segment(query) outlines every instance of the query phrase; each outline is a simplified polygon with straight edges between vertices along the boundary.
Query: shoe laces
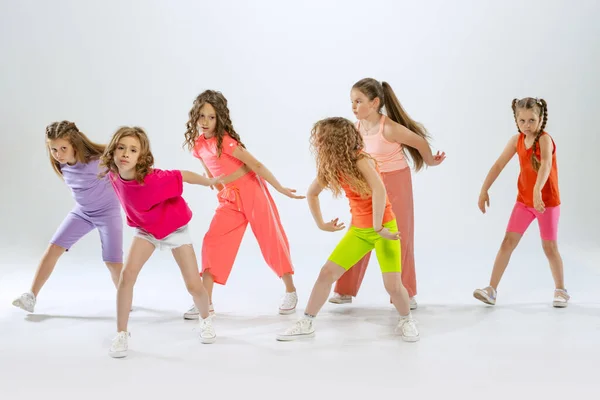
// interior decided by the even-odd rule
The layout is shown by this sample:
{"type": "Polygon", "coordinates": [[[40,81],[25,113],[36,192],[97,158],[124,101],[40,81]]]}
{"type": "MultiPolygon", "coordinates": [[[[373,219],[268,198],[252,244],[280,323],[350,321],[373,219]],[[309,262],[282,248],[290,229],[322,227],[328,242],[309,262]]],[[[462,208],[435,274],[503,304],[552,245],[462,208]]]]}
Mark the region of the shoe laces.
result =
{"type": "Polygon", "coordinates": [[[396,329],[402,331],[402,333],[407,333],[412,335],[416,335],[417,333],[417,329],[416,327],[417,321],[415,320],[411,317],[412,318],[401,318],[396,329]]]}
{"type": "Polygon", "coordinates": [[[114,339],[113,338],[112,347],[115,348],[121,348],[126,346],[128,337],[129,337],[129,333],[127,332],[118,332],[114,339]]]}
{"type": "Polygon", "coordinates": [[[296,293],[286,293],[284,297],[282,298],[281,307],[285,309],[294,307],[296,305],[297,301],[297,297],[296,293]]]}
{"type": "Polygon", "coordinates": [[[201,335],[204,336],[213,336],[215,335],[215,331],[213,326],[211,317],[209,315],[209,317],[205,319],[201,319],[199,324],[200,326],[201,335]]]}
{"type": "Polygon", "coordinates": [[[194,305],[186,312],[191,313],[197,313],[199,312],[196,306],[194,305]]]}
{"type": "Polygon", "coordinates": [[[302,318],[295,322],[295,324],[286,330],[285,333],[287,335],[293,335],[302,333],[308,328],[309,328],[312,323],[311,319],[306,318],[302,318]]]}
{"type": "Polygon", "coordinates": [[[563,289],[555,289],[554,293],[554,297],[563,299],[566,301],[570,299],[570,295],[568,294],[567,290],[563,289]]]}

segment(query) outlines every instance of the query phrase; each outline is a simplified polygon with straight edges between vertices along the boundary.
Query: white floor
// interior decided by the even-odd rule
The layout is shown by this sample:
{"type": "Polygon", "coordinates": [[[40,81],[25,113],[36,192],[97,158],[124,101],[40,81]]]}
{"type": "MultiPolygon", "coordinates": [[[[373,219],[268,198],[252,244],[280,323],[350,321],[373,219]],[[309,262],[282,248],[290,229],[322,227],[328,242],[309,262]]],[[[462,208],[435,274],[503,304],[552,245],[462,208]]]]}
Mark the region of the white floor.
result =
{"type": "Polygon", "coordinates": [[[297,267],[296,276],[300,302],[296,315],[279,316],[276,309],[283,287],[259,259],[236,265],[229,286],[215,288],[217,344],[201,345],[194,331],[195,323],[182,320],[182,314],[191,304],[174,262],[167,256],[155,256],[143,271],[137,285],[129,329],[132,333],[129,358],[116,361],[106,353],[115,330],[114,291],[102,264],[63,259],[39,297],[35,315],[10,306],[13,298],[29,287],[35,265],[26,262],[11,263],[0,268],[0,399],[113,399],[145,397],[227,398],[332,398],[349,399],[388,395],[398,399],[461,398],[468,399],[533,398],[538,399],[593,398],[597,395],[600,346],[600,275],[597,264],[582,257],[574,250],[564,251],[567,285],[574,299],[566,310],[551,308],[553,285],[541,251],[536,249],[515,254],[499,290],[498,304],[492,308],[475,301],[471,295],[474,288],[487,284],[494,250],[465,258],[461,255],[423,254],[419,268],[419,309],[413,312],[423,337],[419,343],[405,343],[392,333],[397,317],[387,300],[376,264],[372,262],[359,297],[350,305],[326,304],[317,320],[317,336],[312,340],[289,343],[276,342],[275,335],[301,315],[320,265],[309,263],[297,267]],[[460,266],[450,259],[463,260],[460,266]]]}

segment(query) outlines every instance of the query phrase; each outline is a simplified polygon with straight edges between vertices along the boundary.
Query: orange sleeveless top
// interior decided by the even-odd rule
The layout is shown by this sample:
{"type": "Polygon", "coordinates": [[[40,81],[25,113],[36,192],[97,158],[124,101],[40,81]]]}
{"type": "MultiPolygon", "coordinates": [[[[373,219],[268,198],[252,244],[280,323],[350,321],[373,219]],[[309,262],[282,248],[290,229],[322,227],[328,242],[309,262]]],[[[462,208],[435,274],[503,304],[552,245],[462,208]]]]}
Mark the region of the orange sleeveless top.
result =
{"type": "MultiPolygon", "coordinates": [[[[362,197],[347,184],[342,184],[342,189],[344,190],[345,194],[349,201],[350,209],[352,217],[351,224],[357,228],[373,228],[373,214],[372,197],[371,195],[365,198],[362,197]]],[[[391,204],[386,193],[386,203],[383,215],[382,224],[386,223],[395,219],[395,216],[392,210],[391,204]]],[[[377,172],[380,173],[379,169],[376,165],[377,172]]]]}
{"type": "MultiPolygon", "coordinates": [[[[520,168],[520,172],[518,180],[518,190],[517,201],[522,203],[529,207],[533,207],[533,192],[538,175],[531,163],[532,148],[527,149],[525,145],[525,134],[521,133],[517,142],[517,153],[519,158],[520,168]]],[[[558,175],[556,157],[556,146],[552,138],[548,135],[550,137],[553,145],[552,156],[552,164],[549,176],[542,190],[542,199],[546,207],[554,207],[560,205],[560,196],[558,182],[558,175]]],[[[536,155],[541,161],[541,153],[539,143],[536,146],[536,155]]],[[[545,131],[541,135],[547,135],[545,131]]]]}
{"type": "MultiPolygon", "coordinates": [[[[385,120],[386,116],[382,114],[380,121],[378,134],[370,135],[361,134],[365,145],[365,151],[371,155],[379,164],[382,172],[390,172],[399,170],[409,167],[404,156],[402,145],[398,143],[388,141],[383,135],[385,120]]],[[[360,133],[360,121],[358,121],[356,126],[360,133]]]]}

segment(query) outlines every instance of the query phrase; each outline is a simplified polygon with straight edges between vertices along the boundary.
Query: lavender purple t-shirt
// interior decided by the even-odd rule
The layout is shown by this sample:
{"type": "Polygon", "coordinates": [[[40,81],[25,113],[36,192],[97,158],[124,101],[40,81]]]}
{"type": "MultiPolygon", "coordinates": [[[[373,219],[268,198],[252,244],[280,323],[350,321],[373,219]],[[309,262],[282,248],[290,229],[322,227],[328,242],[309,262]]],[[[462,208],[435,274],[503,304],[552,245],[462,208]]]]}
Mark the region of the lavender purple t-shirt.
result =
{"type": "Polygon", "coordinates": [[[77,163],[73,165],[61,164],[61,169],[65,183],[68,185],[72,192],[73,197],[78,206],[84,213],[92,215],[102,213],[109,210],[116,210],[120,212],[120,204],[107,175],[100,179],[98,176],[103,170],[99,165],[101,161],[96,159],[86,163],[77,163]]]}

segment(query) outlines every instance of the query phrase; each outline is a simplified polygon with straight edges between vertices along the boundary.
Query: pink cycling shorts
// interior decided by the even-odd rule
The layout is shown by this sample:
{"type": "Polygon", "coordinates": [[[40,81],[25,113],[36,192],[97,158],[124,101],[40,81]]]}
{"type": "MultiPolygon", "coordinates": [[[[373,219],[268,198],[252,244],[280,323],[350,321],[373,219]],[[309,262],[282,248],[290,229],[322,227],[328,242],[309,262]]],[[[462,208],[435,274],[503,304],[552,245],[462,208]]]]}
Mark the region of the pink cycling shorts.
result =
{"type": "Polygon", "coordinates": [[[547,207],[543,213],[539,212],[532,207],[528,207],[522,203],[516,202],[511,215],[506,232],[514,232],[523,235],[533,220],[537,218],[542,240],[553,241],[557,240],[559,216],[560,214],[560,206],[552,207],[547,207]]]}

